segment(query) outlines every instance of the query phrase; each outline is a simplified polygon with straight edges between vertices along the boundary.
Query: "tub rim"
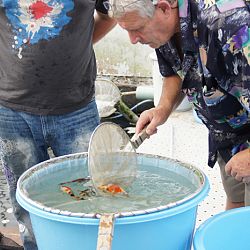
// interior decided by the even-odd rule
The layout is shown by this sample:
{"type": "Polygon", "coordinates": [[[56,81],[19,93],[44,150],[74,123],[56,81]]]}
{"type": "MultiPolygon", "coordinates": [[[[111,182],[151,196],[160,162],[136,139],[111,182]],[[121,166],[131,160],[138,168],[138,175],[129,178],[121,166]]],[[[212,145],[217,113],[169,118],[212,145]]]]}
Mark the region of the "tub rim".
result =
{"type": "Polygon", "coordinates": [[[229,216],[232,220],[232,217],[236,216],[239,214],[245,213],[249,213],[250,215],[250,206],[245,206],[247,207],[241,207],[223,211],[209,218],[205,221],[195,230],[194,235],[193,242],[193,246],[197,248],[195,249],[205,250],[206,248],[204,242],[205,237],[206,239],[207,228],[209,231],[211,226],[212,228],[214,224],[215,225],[220,221],[222,221],[228,218],[229,216]]]}
{"type": "MultiPolygon", "coordinates": [[[[128,224],[149,221],[162,218],[163,217],[168,217],[185,211],[192,208],[202,201],[208,193],[210,189],[210,187],[208,179],[202,170],[190,164],[177,160],[162,156],[142,153],[135,153],[138,155],[157,159],[158,160],[166,160],[181,164],[184,167],[193,171],[195,175],[199,178],[201,185],[195,192],[180,200],[166,205],[148,209],[129,212],[123,212],[115,214],[116,224],[128,224]]],[[[30,199],[25,193],[22,188],[22,182],[29,177],[36,171],[47,166],[48,167],[52,164],[59,163],[68,159],[72,159],[72,157],[88,157],[87,152],[83,152],[79,153],[76,153],[53,158],[35,165],[23,173],[18,180],[17,184],[16,199],[23,208],[32,213],[40,216],[44,218],[49,218],[54,220],[77,224],[87,224],[98,225],[101,214],[97,213],[75,213],[51,208],[30,199]]]]}

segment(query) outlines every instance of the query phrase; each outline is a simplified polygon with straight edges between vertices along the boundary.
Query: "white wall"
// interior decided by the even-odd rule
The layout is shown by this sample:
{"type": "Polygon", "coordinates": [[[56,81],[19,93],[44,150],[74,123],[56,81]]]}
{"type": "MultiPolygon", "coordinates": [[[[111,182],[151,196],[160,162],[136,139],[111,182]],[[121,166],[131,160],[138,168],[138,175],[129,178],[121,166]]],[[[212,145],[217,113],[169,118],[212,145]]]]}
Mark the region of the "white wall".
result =
{"type": "Polygon", "coordinates": [[[152,77],[152,63],[148,55],[154,51],[150,46],[138,44],[134,45],[130,43],[128,35],[126,31],[122,29],[118,25],[99,42],[95,46],[95,51],[97,60],[98,68],[98,74],[105,75],[125,76],[148,77],[152,77]]]}

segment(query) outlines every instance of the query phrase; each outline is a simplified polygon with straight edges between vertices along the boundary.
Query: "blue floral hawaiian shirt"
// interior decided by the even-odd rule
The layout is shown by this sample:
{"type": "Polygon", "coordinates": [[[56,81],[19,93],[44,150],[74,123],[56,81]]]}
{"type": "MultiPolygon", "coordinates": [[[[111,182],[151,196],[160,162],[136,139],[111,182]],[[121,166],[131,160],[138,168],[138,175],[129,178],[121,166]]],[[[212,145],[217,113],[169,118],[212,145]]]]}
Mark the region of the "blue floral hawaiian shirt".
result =
{"type": "Polygon", "coordinates": [[[179,54],[173,38],[166,44],[156,50],[161,74],[165,77],[177,74],[183,79],[182,88],[196,111],[198,116],[209,129],[209,154],[208,165],[213,167],[217,159],[218,151],[226,162],[235,154],[240,151],[250,147],[250,31],[250,2],[242,0],[179,0],[179,10],[181,34],[181,43],[182,53],[179,54]],[[178,55],[183,54],[183,58],[178,55]]]}

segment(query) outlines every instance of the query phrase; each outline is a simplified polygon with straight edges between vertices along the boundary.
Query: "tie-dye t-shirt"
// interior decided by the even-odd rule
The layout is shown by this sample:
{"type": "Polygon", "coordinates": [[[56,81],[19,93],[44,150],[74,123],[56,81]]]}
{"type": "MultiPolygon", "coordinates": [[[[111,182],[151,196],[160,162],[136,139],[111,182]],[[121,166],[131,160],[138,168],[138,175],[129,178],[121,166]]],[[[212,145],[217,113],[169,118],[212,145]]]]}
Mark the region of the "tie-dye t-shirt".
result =
{"type": "Polygon", "coordinates": [[[173,39],[156,50],[161,74],[166,77],[177,74],[182,78],[183,82],[182,88],[188,97],[199,117],[209,129],[209,157],[208,164],[214,167],[218,151],[227,162],[233,155],[242,150],[250,147],[250,34],[250,2],[242,0],[203,0],[197,1],[179,0],[179,10],[181,33],[181,44],[183,55],[183,60],[181,60],[177,50],[173,39]]]}
{"type": "Polygon", "coordinates": [[[93,97],[94,93],[94,83],[96,76],[96,63],[92,43],[92,38],[94,23],[94,9],[107,15],[107,12],[103,5],[103,1],[97,0],[0,0],[0,104],[10,108],[35,114],[62,114],[73,111],[85,106],[93,97]]]}

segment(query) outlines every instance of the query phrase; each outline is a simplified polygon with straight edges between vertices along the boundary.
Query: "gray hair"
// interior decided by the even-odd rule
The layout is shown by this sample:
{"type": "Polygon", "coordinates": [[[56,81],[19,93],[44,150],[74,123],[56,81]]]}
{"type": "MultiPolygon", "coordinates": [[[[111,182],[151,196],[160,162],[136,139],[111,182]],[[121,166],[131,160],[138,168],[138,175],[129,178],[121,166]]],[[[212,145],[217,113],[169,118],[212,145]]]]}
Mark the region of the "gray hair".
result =
{"type": "Polygon", "coordinates": [[[111,8],[112,16],[115,17],[122,17],[125,13],[134,11],[138,11],[141,17],[147,17],[151,18],[153,16],[155,9],[155,5],[158,1],[152,0],[154,1],[148,0],[109,0],[109,3],[111,8]]]}

